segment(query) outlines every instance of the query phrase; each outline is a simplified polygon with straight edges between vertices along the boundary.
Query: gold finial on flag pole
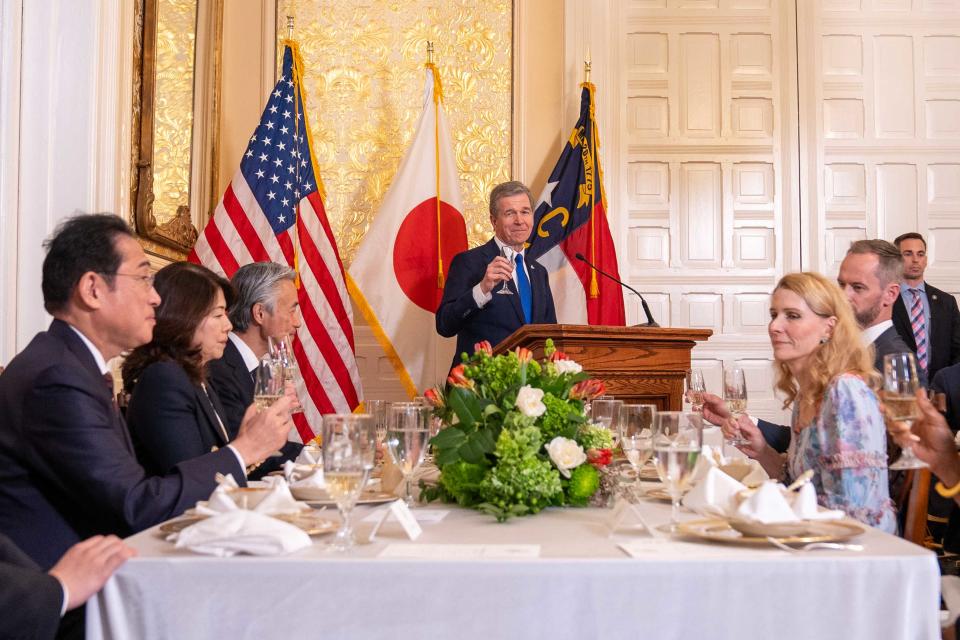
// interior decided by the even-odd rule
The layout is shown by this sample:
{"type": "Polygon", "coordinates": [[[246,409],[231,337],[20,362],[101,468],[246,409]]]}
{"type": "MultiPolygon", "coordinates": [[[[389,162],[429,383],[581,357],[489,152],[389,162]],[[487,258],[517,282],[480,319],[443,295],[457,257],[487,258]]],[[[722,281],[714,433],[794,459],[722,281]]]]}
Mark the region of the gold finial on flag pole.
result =
{"type": "Polygon", "coordinates": [[[427,64],[433,64],[434,46],[433,41],[427,41],[427,64]]]}
{"type": "Polygon", "coordinates": [[[589,47],[588,46],[586,53],[584,64],[584,73],[585,77],[584,82],[589,83],[590,82],[591,68],[592,64],[591,60],[591,56],[589,47]]]}
{"type": "Polygon", "coordinates": [[[295,22],[294,16],[290,15],[286,16],[287,20],[288,39],[293,39],[294,31],[294,20],[295,22]]]}

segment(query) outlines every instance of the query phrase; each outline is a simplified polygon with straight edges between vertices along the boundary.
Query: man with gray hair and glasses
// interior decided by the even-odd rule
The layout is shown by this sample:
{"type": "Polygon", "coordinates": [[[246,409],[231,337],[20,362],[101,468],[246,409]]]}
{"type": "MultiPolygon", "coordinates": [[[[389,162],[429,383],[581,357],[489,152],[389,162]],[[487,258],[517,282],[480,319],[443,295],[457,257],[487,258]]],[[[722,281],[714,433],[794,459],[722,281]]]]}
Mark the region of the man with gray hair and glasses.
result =
{"type": "MultiPolygon", "coordinates": [[[[268,352],[268,338],[292,338],[301,324],[295,271],[285,265],[269,262],[258,262],[241,266],[230,280],[236,291],[236,298],[228,312],[233,328],[221,359],[208,363],[208,382],[214,389],[224,408],[226,427],[232,438],[246,410],[253,403],[255,371],[261,359],[268,352]]],[[[257,476],[266,473],[276,466],[270,462],[296,457],[303,445],[290,442],[282,450],[283,458],[271,458],[257,470],[257,476]]]]}

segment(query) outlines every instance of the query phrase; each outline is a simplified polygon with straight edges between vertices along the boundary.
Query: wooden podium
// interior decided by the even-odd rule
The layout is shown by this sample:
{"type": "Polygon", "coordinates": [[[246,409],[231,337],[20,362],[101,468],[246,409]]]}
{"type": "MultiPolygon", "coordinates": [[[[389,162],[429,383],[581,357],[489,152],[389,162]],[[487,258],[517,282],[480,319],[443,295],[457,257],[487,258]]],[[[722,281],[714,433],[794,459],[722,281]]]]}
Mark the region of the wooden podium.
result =
{"type": "Polygon", "coordinates": [[[662,410],[680,410],[686,374],[691,362],[691,351],[696,342],[708,340],[713,331],[701,329],[539,324],[522,326],[493,349],[496,355],[520,346],[530,349],[538,359],[543,357],[543,351],[546,340],[552,337],[555,347],[583,366],[586,371],[606,383],[607,393],[630,403],[654,403],[662,410]]]}

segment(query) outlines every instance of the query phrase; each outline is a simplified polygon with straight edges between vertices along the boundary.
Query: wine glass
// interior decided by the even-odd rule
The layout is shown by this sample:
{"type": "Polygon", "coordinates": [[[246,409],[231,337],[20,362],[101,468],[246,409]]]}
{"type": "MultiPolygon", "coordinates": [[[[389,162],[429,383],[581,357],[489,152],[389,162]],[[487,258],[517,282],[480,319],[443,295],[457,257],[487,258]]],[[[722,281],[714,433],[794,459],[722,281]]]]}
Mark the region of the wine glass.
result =
{"type": "MultiPolygon", "coordinates": [[[[915,394],[919,384],[914,354],[908,352],[887,354],[883,357],[884,387],[883,401],[890,420],[907,423],[909,427],[920,415],[915,394]]],[[[901,470],[927,468],[928,465],[916,457],[911,447],[907,446],[902,449],[902,455],[890,465],[890,469],[901,470]]]]}
{"type": "MultiPolygon", "coordinates": [[[[724,383],[723,387],[724,399],[727,408],[736,423],[740,416],[746,413],[747,405],[747,388],[743,369],[734,367],[735,368],[724,369],[723,376],[724,383]]],[[[746,444],[750,442],[741,436],[738,426],[736,435],[726,440],[727,444],[736,445],[746,444]]]]}
{"type": "Polygon", "coordinates": [[[413,474],[423,461],[429,436],[430,418],[433,410],[430,406],[413,403],[393,403],[390,407],[386,444],[390,457],[402,473],[405,487],[404,499],[408,506],[413,506],[414,502],[411,491],[411,482],[413,474]]]}
{"type": "Polygon", "coordinates": [[[687,371],[685,399],[690,403],[692,412],[702,413],[703,407],[703,396],[706,390],[703,373],[700,369],[691,369],[687,371]]]}
{"type": "Polygon", "coordinates": [[[254,402],[260,411],[269,407],[284,395],[284,369],[283,364],[268,355],[260,361],[255,371],[254,402]]]}
{"type": "Polygon", "coordinates": [[[371,416],[366,414],[330,414],[323,416],[322,422],[324,479],[327,492],[336,503],[343,522],[329,546],[338,551],[348,550],[356,543],[350,518],[353,507],[363,488],[374,462],[375,440],[371,416]]]}
{"type": "Polygon", "coordinates": [[[391,402],[384,400],[364,400],[363,403],[364,412],[370,415],[374,426],[376,444],[378,452],[384,450],[389,418],[389,409],[391,402]]]}
{"type": "MultiPolygon", "coordinates": [[[[505,245],[501,246],[501,256],[513,265],[513,258],[515,254],[512,248],[505,245]]],[[[505,295],[513,295],[513,292],[508,288],[507,279],[503,280],[501,288],[497,292],[498,294],[505,295]]]]}
{"type": "Polygon", "coordinates": [[[653,448],[655,463],[658,475],[670,494],[672,506],[670,525],[661,528],[670,532],[675,532],[679,521],[680,500],[687,489],[702,447],[703,427],[703,418],[698,413],[671,412],[656,413],[653,448]]]}
{"type": "Polygon", "coordinates": [[[634,486],[642,496],[642,486],[640,480],[640,474],[643,467],[653,454],[653,437],[654,419],[657,412],[654,404],[624,404],[621,409],[619,429],[620,443],[624,454],[637,476],[634,486]]]}

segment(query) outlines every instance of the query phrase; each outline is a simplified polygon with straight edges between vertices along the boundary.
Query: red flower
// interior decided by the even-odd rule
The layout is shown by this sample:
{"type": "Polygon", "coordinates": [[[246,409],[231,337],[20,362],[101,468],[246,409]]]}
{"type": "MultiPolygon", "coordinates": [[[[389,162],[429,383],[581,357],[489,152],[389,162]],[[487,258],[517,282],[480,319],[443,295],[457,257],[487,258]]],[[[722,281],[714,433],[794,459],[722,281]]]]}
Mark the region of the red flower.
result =
{"type": "Polygon", "coordinates": [[[493,352],[492,347],[489,341],[485,340],[474,344],[474,353],[484,353],[492,356],[493,352]]]}
{"type": "Polygon", "coordinates": [[[557,350],[552,353],[548,359],[549,361],[554,362],[560,360],[568,360],[569,358],[564,352],[557,350]]]}
{"type": "Polygon", "coordinates": [[[424,396],[430,404],[436,407],[441,407],[445,405],[442,393],[436,388],[431,388],[424,391],[424,396]]]}
{"type": "Polygon", "coordinates": [[[612,459],[612,450],[608,448],[600,449],[591,448],[586,451],[588,462],[598,468],[605,466],[611,463],[612,459]]]}
{"type": "Polygon", "coordinates": [[[528,349],[519,346],[516,350],[516,354],[519,360],[521,365],[525,364],[531,361],[533,357],[533,353],[528,349]]]}
{"type": "Polygon", "coordinates": [[[452,369],[447,379],[447,383],[454,387],[473,388],[475,384],[465,376],[465,368],[463,364],[460,364],[452,369]]]}
{"type": "Polygon", "coordinates": [[[605,393],[605,385],[602,381],[595,379],[588,379],[580,382],[573,386],[570,392],[570,398],[585,400],[590,400],[605,393]]]}

